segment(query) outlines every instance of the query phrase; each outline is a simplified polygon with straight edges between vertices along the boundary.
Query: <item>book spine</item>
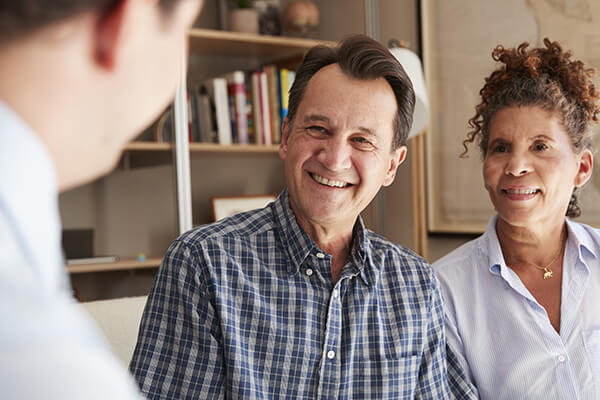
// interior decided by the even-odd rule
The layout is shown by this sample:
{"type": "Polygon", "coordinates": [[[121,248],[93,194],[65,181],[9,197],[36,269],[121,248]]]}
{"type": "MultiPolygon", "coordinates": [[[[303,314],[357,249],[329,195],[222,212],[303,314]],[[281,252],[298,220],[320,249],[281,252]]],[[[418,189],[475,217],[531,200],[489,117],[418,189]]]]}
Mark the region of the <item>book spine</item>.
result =
{"type": "Polygon", "coordinates": [[[227,88],[227,84],[225,78],[213,78],[214,98],[218,131],[218,136],[219,144],[224,145],[232,145],[232,138],[230,122],[227,88]]]}
{"type": "Polygon", "coordinates": [[[258,144],[262,144],[263,133],[262,124],[261,106],[260,85],[260,71],[255,71],[251,73],[252,99],[252,107],[254,127],[254,143],[258,144]]]}
{"type": "Polygon", "coordinates": [[[281,106],[280,111],[282,120],[287,116],[289,99],[288,75],[288,69],[282,68],[279,75],[280,93],[281,106]]]}
{"type": "Polygon", "coordinates": [[[246,94],[244,73],[241,71],[236,71],[232,73],[232,79],[231,83],[233,98],[235,106],[235,115],[236,127],[238,142],[241,144],[249,144],[248,133],[248,126],[246,102],[246,94]]]}
{"type": "Polygon", "coordinates": [[[264,71],[260,71],[260,84],[261,106],[261,110],[263,133],[263,137],[262,144],[267,145],[267,146],[272,145],[271,120],[269,108],[270,107],[267,75],[264,71]]]}
{"type": "Polygon", "coordinates": [[[271,137],[272,139],[271,144],[275,144],[280,142],[280,115],[279,108],[280,98],[278,85],[277,81],[278,77],[278,68],[274,65],[265,66],[265,71],[267,76],[269,99],[269,112],[271,128],[271,137]]]}

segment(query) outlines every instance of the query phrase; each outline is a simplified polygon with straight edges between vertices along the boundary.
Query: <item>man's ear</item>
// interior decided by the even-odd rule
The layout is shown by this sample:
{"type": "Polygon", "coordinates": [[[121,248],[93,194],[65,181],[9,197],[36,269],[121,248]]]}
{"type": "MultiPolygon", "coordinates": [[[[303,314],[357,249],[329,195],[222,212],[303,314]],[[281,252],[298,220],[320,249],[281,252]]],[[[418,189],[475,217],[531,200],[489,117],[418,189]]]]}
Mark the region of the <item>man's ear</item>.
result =
{"type": "Polygon", "coordinates": [[[100,13],[96,22],[94,37],[94,53],[95,61],[102,67],[108,70],[112,70],[116,64],[118,51],[121,44],[121,35],[126,15],[130,7],[131,0],[120,0],[100,13]]]}
{"type": "Polygon", "coordinates": [[[287,117],[285,117],[282,124],[281,131],[281,142],[279,148],[279,154],[281,159],[285,161],[287,154],[287,145],[289,133],[289,129],[292,127],[289,125],[289,121],[287,117]]]}
{"type": "Polygon", "coordinates": [[[390,161],[389,167],[386,173],[383,184],[385,187],[389,186],[393,183],[398,168],[404,161],[406,157],[407,153],[407,146],[401,146],[395,150],[392,154],[390,161]]]}

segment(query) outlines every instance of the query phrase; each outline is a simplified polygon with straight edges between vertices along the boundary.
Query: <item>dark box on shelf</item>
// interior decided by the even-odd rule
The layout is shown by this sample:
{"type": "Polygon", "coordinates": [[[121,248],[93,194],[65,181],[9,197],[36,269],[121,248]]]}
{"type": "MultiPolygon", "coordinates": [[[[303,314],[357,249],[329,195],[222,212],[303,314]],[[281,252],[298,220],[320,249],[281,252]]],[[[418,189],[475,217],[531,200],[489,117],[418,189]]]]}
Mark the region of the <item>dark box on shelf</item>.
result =
{"type": "Polygon", "coordinates": [[[66,260],[67,259],[88,258],[94,256],[93,247],[93,229],[64,229],[62,232],[62,245],[66,260]]]}

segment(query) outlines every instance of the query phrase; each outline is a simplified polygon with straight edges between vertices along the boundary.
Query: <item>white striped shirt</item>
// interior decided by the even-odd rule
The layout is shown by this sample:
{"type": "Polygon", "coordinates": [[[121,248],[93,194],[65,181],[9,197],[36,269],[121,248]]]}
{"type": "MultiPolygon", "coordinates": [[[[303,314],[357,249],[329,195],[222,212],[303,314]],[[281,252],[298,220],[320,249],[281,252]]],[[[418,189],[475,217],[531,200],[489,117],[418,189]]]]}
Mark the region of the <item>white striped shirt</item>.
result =
{"type": "Polygon", "coordinates": [[[600,399],[600,259],[600,230],[567,220],[568,236],[563,267],[560,335],[552,326],[545,310],[529,292],[515,273],[505,263],[496,233],[497,216],[491,219],[484,235],[464,245],[433,264],[444,294],[448,345],[454,350],[483,399],[600,399]]]}

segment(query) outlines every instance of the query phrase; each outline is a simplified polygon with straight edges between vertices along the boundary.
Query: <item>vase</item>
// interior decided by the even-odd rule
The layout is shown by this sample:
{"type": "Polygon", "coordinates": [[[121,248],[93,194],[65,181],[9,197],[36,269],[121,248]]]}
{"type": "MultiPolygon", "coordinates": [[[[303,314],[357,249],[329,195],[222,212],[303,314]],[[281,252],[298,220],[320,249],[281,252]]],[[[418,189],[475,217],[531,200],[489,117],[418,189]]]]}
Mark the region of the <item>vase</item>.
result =
{"type": "Polygon", "coordinates": [[[241,9],[234,9],[229,11],[228,16],[228,20],[229,30],[237,32],[251,33],[258,34],[259,32],[259,22],[258,13],[256,9],[250,8],[245,8],[241,9]]]}

